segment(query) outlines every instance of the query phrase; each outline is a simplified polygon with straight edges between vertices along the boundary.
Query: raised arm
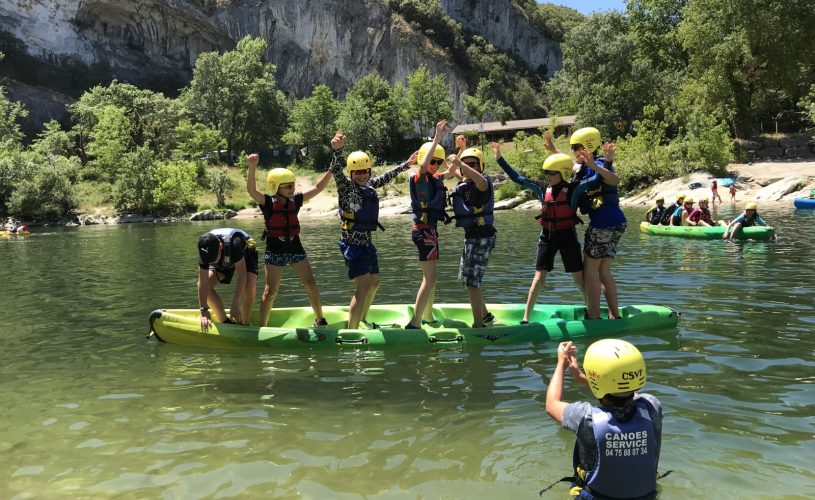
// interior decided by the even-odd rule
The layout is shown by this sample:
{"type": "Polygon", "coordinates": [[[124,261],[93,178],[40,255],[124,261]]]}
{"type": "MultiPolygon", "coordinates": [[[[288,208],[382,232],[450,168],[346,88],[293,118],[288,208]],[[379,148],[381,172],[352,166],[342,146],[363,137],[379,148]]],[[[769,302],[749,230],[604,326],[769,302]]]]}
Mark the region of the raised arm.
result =
{"type": "Polygon", "coordinates": [[[338,129],[331,141],[332,157],[329,170],[333,176],[339,192],[340,191],[349,189],[353,187],[353,182],[345,175],[343,162],[344,158],[341,152],[346,142],[345,137],[341,129],[338,129]]]}
{"type": "Polygon", "coordinates": [[[502,157],[500,149],[500,144],[491,141],[490,146],[494,153],[499,165],[513,182],[521,185],[526,189],[533,191],[538,197],[542,199],[544,195],[543,191],[539,185],[528,180],[521,174],[512,168],[510,164],[502,157]]]}
{"type": "Polygon", "coordinates": [[[447,127],[448,121],[443,119],[436,124],[434,137],[431,146],[420,167],[420,174],[424,175],[428,171],[429,163],[433,158],[433,154],[436,147],[447,133],[447,127]]]}
{"type": "MultiPolygon", "coordinates": [[[[616,173],[603,166],[597,165],[591,152],[582,149],[574,153],[577,159],[582,161],[587,167],[596,171],[600,176],[605,184],[611,186],[615,186],[619,184],[619,178],[616,173]]],[[[612,164],[616,147],[612,142],[604,146],[606,156],[605,157],[606,162],[609,166],[612,164]]]]}
{"type": "Polygon", "coordinates": [[[259,191],[256,186],[256,169],[259,159],[258,154],[251,154],[246,157],[248,169],[247,178],[247,190],[252,199],[261,206],[263,205],[265,199],[264,194],[259,191]]]}
{"type": "Polygon", "coordinates": [[[314,197],[324,190],[327,186],[332,176],[331,170],[324,172],[318,180],[314,187],[307,191],[303,192],[303,198],[304,202],[314,197]]]}
{"type": "Polygon", "coordinates": [[[547,129],[544,135],[545,137],[544,147],[551,153],[559,153],[561,152],[554,144],[552,140],[551,131],[547,129]]]}
{"type": "Polygon", "coordinates": [[[458,159],[457,155],[449,155],[447,161],[456,165],[458,169],[470,179],[472,180],[478,190],[483,192],[487,190],[489,185],[485,177],[478,171],[470,167],[458,159]]]}

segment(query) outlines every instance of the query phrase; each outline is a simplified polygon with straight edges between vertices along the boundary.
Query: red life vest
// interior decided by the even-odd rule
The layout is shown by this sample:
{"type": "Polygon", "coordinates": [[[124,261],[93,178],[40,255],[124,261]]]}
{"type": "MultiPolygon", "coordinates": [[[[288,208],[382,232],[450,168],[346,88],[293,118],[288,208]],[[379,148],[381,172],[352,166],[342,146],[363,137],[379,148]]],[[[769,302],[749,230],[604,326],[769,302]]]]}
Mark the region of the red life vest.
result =
{"type": "Polygon", "coordinates": [[[576,210],[570,207],[568,199],[568,185],[564,186],[559,192],[556,198],[552,195],[552,185],[547,187],[541,207],[541,214],[536,217],[540,225],[551,232],[566,229],[573,228],[577,223],[581,222],[576,214],[576,210]]]}
{"type": "Polygon", "coordinates": [[[264,233],[264,238],[285,238],[289,239],[294,237],[299,236],[300,227],[298,217],[298,209],[294,200],[289,199],[285,205],[281,203],[279,197],[275,197],[269,216],[265,220],[266,231],[264,233]]]}
{"type": "Polygon", "coordinates": [[[709,209],[704,209],[699,207],[692,211],[689,216],[688,219],[694,222],[699,222],[700,220],[712,225],[712,218],[709,209]]]}

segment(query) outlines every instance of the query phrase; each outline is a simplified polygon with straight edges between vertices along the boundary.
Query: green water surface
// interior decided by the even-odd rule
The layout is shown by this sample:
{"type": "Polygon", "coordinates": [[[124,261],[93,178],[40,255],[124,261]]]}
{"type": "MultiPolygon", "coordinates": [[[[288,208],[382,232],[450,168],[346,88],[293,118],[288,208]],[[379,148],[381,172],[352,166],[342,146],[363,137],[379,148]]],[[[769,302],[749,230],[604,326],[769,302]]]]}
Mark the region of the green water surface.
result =
{"type": "MultiPolygon", "coordinates": [[[[364,498],[538,498],[539,490],[570,472],[574,435],[558,427],[543,411],[546,387],[554,364],[556,342],[481,348],[430,345],[423,351],[374,350],[216,351],[146,341],[148,313],[155,308],[196,307],[196,238],[218,222],[59,228],[36,228],[29,240],[0,240],[0,260],[3,264],[0,389],[0,498],[364,498]]],[[[665,414],[661,469],[675,471],[661,482],[661,498],[815,498],[815,337],[815,211],[795,211],[791,206],[764,210],[761,215],[778,229],[779,241],[726,243],[646,236],[637,231],[643,209],[626,209],[631,222],[614,265],[622,304],[667,304],[684,313],[678,329],[628,336],[646,355],[649,379],[646,389],[664,402],[665,414]]],[[[532,278],[538,229],[529,211],[498,214],[498,245],[483,286],[488,302],[522,302],[532,278]]],[[[412,303],[421,277],[407,217],[384,218],[387,231],[376,236],[381,272],[380,303],[412,303]]],[[[340,258],[335,220],[306,220],[302,235],[326,304],[346,305],[353,291],[340,258]]],[[[455,278],[462,241],[461,231],[446,226],[440,230],[442,256],[436,302],[466,302],[466,290],[455,278]]],[[[558,260],[540,302],[576,303],[579,296],[558,260]]],[[[304,290],[289,269],[277,300],[280,306],[307,306],[304,290]]],[[[253,218],[229,223],[259,237],[263,221],[253,218]]],[[[591,399],[590,392],[567,381],[565,400],[591,399]]],[[[563,484],[543,497],[567,498],[563,484]]],[[[733,217],[736,210],[725,203],[718,216],[733,217]]],[[[581,356],[589,341],[580,341],[581,356]]]]}

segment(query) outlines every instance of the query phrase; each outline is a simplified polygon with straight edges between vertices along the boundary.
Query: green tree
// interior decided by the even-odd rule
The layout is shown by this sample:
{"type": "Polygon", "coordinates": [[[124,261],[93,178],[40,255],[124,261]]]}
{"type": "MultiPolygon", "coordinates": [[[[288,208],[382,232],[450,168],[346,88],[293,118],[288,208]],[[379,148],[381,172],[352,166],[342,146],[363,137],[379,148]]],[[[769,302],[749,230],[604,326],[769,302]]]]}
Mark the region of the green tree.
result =
{"type": "Polygon", "coordinates": [[[209,180],[209,188],[216,196],[216,201],[217,207],[226,207],[226,197],[231,194],[235,187],[233,182],[229,177],[227,169],[223,167],[215,167],[208,176],[209,180]]]}
{"type": "Polygon", "coordinates": [[[45,156],[35,153],[26,152],[20,154],[16,162],[18,170],[13,192],[10,197],[7,204],[8,211],[21,217],[36,219],[62,217],[70,213],[76,206],[73,183],[79,166],[78,159],[54,155],[45,156]]]}
{"type": "Polygon", "coordinates": [[[100,137],[105,138],[114,137],[122,142],[121,147],[123,151],[132,152],[142,147],[149,148],[157,158],[168,158],[172,148],[174,137],[174,131],[180,118],[180,108],[177,102],[158,93],[115,81],[106,86],[97,86],[84,93],[77,102],[69,107],[75,124],[73,130],[78,142],[80,156],[84,162],[90,161],[99,147],[91,144],[100,137]],[[112,131],[103,130],[112,125],[116,130],[112,131]],[[112,119],[114,112],[120,118],[112,119]]]}
{"type": "Polygon", "coordinates": [[[68,132],[63,130],[60,124],[55,120],[51,120],[45,124],[43,129],[39,134],[31,146],[31,150],[44,155],[70,156],[74,149],[75,143],[68,132]]]}
{"type": "Polygon", "coordinates": [[[18,121],[28,116],[28,112],[22,104],[18,102],[11,101],[7,98],[5,88],[0,85],[0,150],[15,150],[21,148],[21,142],[23,135],[18,121]]]}
{"type": "Polygon", "coordinates": [[[480,80],[474,95],[463,94],[464,111],[468,118],[480,123],[482,123],[490,118],[504,122],[512,117],[512,109],[502,103],[493,97],[492,92],[492,81],[486,78],[480,80]]]}
{"type": "Polygon", "coordinates": [[[451,119],[453,115],[453,103],[450,97],[445,75],[441,74],[431,78],[428,68],[423,64],[408,77],[408,82],[406,100],[407,107],[410,118],[418,128],[422,135],[431,134],[434,124],[441,119],[451,119]]]}
{"type": "Polygon", "coordinates": [[[125,109],[114,105],[106,105],[94,110],[94,118],[95,122],[90,132],[85,150],[92,159],[88,164],[87,177],[92,178],[103,178],[109,180],[113,180],[122,164],[124,154],[131,151],[135,146],[131,139],[131,123],[125,113],[125,109]]]}
{"type": "Polygon", "coordinates": [[[236,49],[222,54],[211,52],[201,54],[196,61],[190,86],[182,90],[181,98],[188,113],[194,120],[219,131],[230,153],[243,149],[256,150],[260,147],[278,143],[285,124],[285,109],[283,95],[276,88],[274,65],[264,62],[267,44],[264,39],[247,36],[238,43],[236,49]]]}
{"type": "Polygon", "coordinates": [[[337,124],[347,136],[349,150],[362,150],[371,152],[376,156],[382,156],[385,150],[388,141],[386,124],[380,113],[373,112],[362,99],[350,95],[342,104],[337,120],[337,124]]]}
{"type": "Polygon", "coordinates": [[[313,89],[310,97],[296,101],[290,115],[290,128],[283,138],[284,142],[295,145],[304,145],[308,147],[309,155],[317,165],[322,165],[328,156],[328,145],[336,130],[336,123],[339,109],[339,105],[332,94],[330,88],[325,85],[317,85],[313,89]]]}
{"type": "Polygon", "coordinates": [[[176,144],[174,151],[175,156],[191,160],[199,160],[215,151],[221,150],[224,144],[220,136],[219,131],[208,127],[201,123],[193,123],[187,120],[180,121],[175,130],[176,144]]]}
{"type": "Polygon", "coordinates": [[[750,136],[757,122],[784,109],[791,109],[806,92],[815,75],[815,37],[807,35],[815,24],[815,4],[810,0],[790,0],[783,2],[767,2],[755,0],[692,0],[683,10],[678,32],[689,58],[687,85],[701,86],[701,91],[696,93],[704,112],[729,123],[732,133],[738,137],[750,136]]]}
{"type": "Polygon", "coordinates": [[[113,187],[112,198],[116,209],[120,212],[150,213],[154,208],[154,194],[159,182],[157,171],[158,169],[155,152],[144,146],[125,154],[122,159],[122,164],[113,187]]]}
{"type": "Polygon", "coordinates": [[[799,107],[804,110],[810,122],[815,122],[815,84],[812,84],[807,95],[801,98],[798,103],[799,107]]]}
{"type": "MultiPolygon", "coordinates": [[[[395,153],[400,153],[404,151],[397,151],[405,135],[410,131],[408,114],[406,109],[404,88],[400,83],[393,87],[385,80],[377,75],[372,73],[359,80],[349,91],[346,97],[346,104],[348,99],[355,99],[362,102],[362,106],[368,109],[371,114],[377,115],[375,121],[380,122],[381,132],[377,141],[362,141],[361,143],[369,144],[376,143],[378,148],[372,151],[376,156],[380,157],[395,153]]],[[[344,103],[337,124],[345,131],[347,125],[343,116],[346,107],[344,103]]],[[[352,129],[348,129],[349,140],[354,140],[350,133],[352,129]]]]}
{"type": "Polygon", "coordinates": [[[157,182],[152,195],[155,210],[160,213],[181,213],[194,209],[196,196],[199,189],[197,182],[197,166],[195,162],[185,161],[176,161],[158,165],[156,170],[157,182]]]}

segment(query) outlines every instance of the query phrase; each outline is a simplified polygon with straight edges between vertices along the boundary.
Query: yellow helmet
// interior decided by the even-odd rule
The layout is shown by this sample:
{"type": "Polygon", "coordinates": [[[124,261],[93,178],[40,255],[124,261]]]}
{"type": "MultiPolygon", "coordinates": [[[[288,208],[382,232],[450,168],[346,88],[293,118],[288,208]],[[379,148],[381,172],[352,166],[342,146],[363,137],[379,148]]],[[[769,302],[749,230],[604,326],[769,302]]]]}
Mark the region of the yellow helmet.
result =
{"type": "Polygon", "coordinates": [[[485,157],[484,152],[477,148],[468,148],[462,152],[460,159],[462,162],[465,158],[472,157],[478,159],[481,173],[484,171],[485,163],[485,157]]]}
{"type": "MultiPolygon", "coordinates": [[[[432,142],[426,142],[419,148],[417,160],[420,166],[423,162],[432,145],[432,142]]],[[[445,151],[442,146],[437,144],[433,153],[432,159],[433,158],[444,160],[446,157],[445,151]]]]}
{"type": "Polygon", "coordinates": [[[277,194],[279,186],[282,184],[291,183],[295,183],[295,176],[293,172],[285,168],[274,168],[267,173],[267,181],[268,189],[271,195],[277,194]]]}
{"type": "Polygon", "coordinates": [[[641,353],[635,346],[628,342],[620,339],[603,339],[594,343],[587,349],[584,359],[584,368],[591,392],[600,400],[607,394],[629,393],[638,390],[646,384],[646,367],[644,359],[641,353]]]}
{"type": "Polygon", "coordinates": [[[745,205],[745,210],[757,210],[757,203],[753,202],[750,202],[745,205]]]}
{"type": "Polygon", "coordinates": [[[683,204],[691,203],[692,204],[694,203],[694,199],[693,198],[688,196],[684,198],[683,204]]]}
{"type": "Polygon", "coordinates": [[[661,195],[656,198],[655,199],[656,202],[661,201],[665,202],[665,197],[661,195]]]}
{"type": "Polygon", "coordinates": [[[562,153],[555,153],[546,158],[543,164],[543,170],[555,171],[559,172],[564,180],[571,179],[572,174],[573,162],[569,155],[562,153]]]}
{"type": "Polygon", "coordinates": [[[596,150],[602,143],[601,135],[599,130],[593,127],[584,127],[574,132],[570,138],[570,145],[582,144],[588,151],[592,152],[596,150]]]}
{"type": "Polygon", "coordinates": [[[371,168],[371,162],[370,158],[368,154],[362,151],[354,151],[348,155],[347,160],[347,164],[346,169],[348,173],[355,171],[362,170],[366,170],[371,168]]]}
{"type": "Polygon", "coordinates": [[[677,193],[676,198],[675,196],[675,201],[678,203],[680,199],[685,198],[685,193],[677,193]]]}
{"type": "Polygon", "coordinates": [[[709,202],[709,198],[708,196],[704,196],[698,199],[698,201],[699,203],[704,202],[709,202]]]}

